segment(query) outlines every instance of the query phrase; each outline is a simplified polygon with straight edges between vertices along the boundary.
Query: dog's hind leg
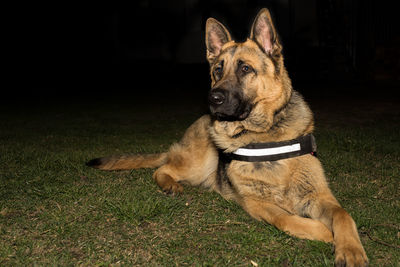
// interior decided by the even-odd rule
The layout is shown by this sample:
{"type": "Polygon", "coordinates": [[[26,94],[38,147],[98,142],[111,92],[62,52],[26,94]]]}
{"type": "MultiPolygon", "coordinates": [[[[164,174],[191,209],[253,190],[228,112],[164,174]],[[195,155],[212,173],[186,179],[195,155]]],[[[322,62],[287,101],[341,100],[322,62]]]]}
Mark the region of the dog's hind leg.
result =
{"type": "Polygon", "coordinates": [[[163,191],[164,192],[168,194],[175,194],[180,193],[184,190],[183,189],[182,185],[169,175],[161,171],[156,171],[153,176],[156,182],[163,191]]]}
{"type": "Polygon", "coordinates": [[[293,236],[313,240],[317,240],[325,242],[332,242],[333,238],[332,233],[324,224],[317,220],[302,217],[289,213],[283,209],[271,203],[264,202],[259,200],[244,198],[242,205],[251,216],[258,220],[263,220],[273,225],[279,229],[293,236]]]}
{"type": "Polygon", "coordinates": [[[218,161],[218,154],[214,145],[211,140],[208,132],[208,128],[210,124],[210,120],[209,116],[203,116],[190,126],[185,133],[181,141],[171,146],[168,152],[166,163],[162,166],[154,173],[153,177],[162,190],[168,193],[180,193],[183,189],[180,183],[184,183],[196,186],[198,185],[202,185],[206,187],[212,187],[215,182],[215,177],[218,161]]]}

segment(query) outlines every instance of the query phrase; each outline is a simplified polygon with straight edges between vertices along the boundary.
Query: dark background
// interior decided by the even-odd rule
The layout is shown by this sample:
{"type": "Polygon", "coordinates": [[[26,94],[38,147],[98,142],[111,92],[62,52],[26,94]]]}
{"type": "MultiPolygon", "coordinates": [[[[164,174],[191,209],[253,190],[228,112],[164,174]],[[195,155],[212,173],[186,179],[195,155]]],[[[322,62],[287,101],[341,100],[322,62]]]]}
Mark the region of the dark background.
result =
{"type": "Polygon", "coordinates": [[[7,59],[5,76],[11,83],[2,93],[11,95],[13,99],[53,98],[63,96],[84,96],[124,94],[134,98],[144,94],[171,96],[192,91],[207,93],[209,88],[208,65],[205,60],[204,27],[206,19],[211,16],[223,22],[230,30],[236,40],[245,40],[254,17],[261,7],[268,7],[272,13],[284,46],[285,63],[296,88],[306,94],[321,93],[320,86],[329,87],[340,95],[365,93],[376,94],[398,94],[400,65],[398,10],[394,8],[394,1],[354,0],[264,0],[237,0],[179,0],[175,1],[155,0],[139,0],[126,3],[105,3],[101,2],[81,3],[61,2],[26,4],[14,7],[5,24],[7,34],[5,40],[8,46],[4,53],[7,59]]]}

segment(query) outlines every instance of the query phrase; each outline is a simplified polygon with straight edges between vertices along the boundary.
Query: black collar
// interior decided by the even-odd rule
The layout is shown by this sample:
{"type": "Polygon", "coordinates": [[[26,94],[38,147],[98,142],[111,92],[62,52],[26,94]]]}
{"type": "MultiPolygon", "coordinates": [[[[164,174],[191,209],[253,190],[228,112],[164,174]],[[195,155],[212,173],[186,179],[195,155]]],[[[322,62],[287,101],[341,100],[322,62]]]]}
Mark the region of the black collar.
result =
{"type": "Polygon", "coordinates": [[[278,142],[260,143],[252,143],[240,148],[233,152],[229,153],[222,153],[227,157],[232,160],[237,160],[242,161],[253,162],[274,161],[309,154],[316,156],[316,144],[314,136],[312,134],[308,134],[291,140],[278,142]]]}

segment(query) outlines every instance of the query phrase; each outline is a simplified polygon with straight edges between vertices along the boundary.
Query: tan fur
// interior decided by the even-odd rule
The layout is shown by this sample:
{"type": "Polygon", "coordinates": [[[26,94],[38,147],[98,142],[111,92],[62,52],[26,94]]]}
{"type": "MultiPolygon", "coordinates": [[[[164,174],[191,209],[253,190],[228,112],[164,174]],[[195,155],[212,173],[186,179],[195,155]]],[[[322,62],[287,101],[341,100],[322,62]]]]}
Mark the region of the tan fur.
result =
{"type": "Polygon", "coordinates": [[[106,157],[97,160],[101,160],[101,164],[91,165],[92,167],[104,170],[128,170],[142,168],[155,168],[160,166],[166,163],[167,157],[167,153],[162,153],[160,154],[149,154],[141,155],[137,154],[127,155],[118,155],[106,157]]]}
{"type": "Polygon", "coordinates": [[[317,158],[311,155],[307,155],[270,162],[250,162],[238,161],[224,162],[219,153],[233,151],[250,143],[268,142],[289,140],[311,133],[314,128],[313,114],[303,98],[294,90],[283,63],[280,44],[268,10],[262,9],[256,19],[251,30],[251,38],[243,43],[236,43],[223,25],[214,19],[208,19],[206,27],[206,43],[212,81],[212,88],[228,84],[237,84],[238,78],[245,99],[253,104],[251,112],[245,120],[227,121],[219,121],[208,115],[201,117],[188,128],[181,141],[171,146],[167,153],[156,155],[137,155],[96,159],[88,164],[100,169],[131,169],[149,167],[159,167],[152,177],[165,192],[178,193],[183,191],[182,183],[208,188],[217,192],[227,199],[236,201],[253,217],[258,220],[263,220],[296,237],[335,243],[335,264],[342,266],[367,266],[368,260],[359,238],[356,226],[350,215],[342,208],[329,189],[322,166],[317,158]],[[252,67],[252,72],[241,75],[237,63],[240,60],[252,67]],[[215,75],[216,69],[223,63],[224,70],[223,75],[215,75]]]}

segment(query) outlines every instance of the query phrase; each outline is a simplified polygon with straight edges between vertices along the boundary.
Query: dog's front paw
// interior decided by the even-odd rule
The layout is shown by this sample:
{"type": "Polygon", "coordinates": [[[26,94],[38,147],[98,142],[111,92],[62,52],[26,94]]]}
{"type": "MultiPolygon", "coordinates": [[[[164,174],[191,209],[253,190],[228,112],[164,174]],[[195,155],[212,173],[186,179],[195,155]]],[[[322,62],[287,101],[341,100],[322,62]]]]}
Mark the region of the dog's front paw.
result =
{"type": "Polygon", "coordinates": [[[335,250],[335,266],[338,267],[364,267],[368,266],[368,259],[366,254],[361,244],[356,244],[358,245],[351,245],[337,246],[335,250]]]}

